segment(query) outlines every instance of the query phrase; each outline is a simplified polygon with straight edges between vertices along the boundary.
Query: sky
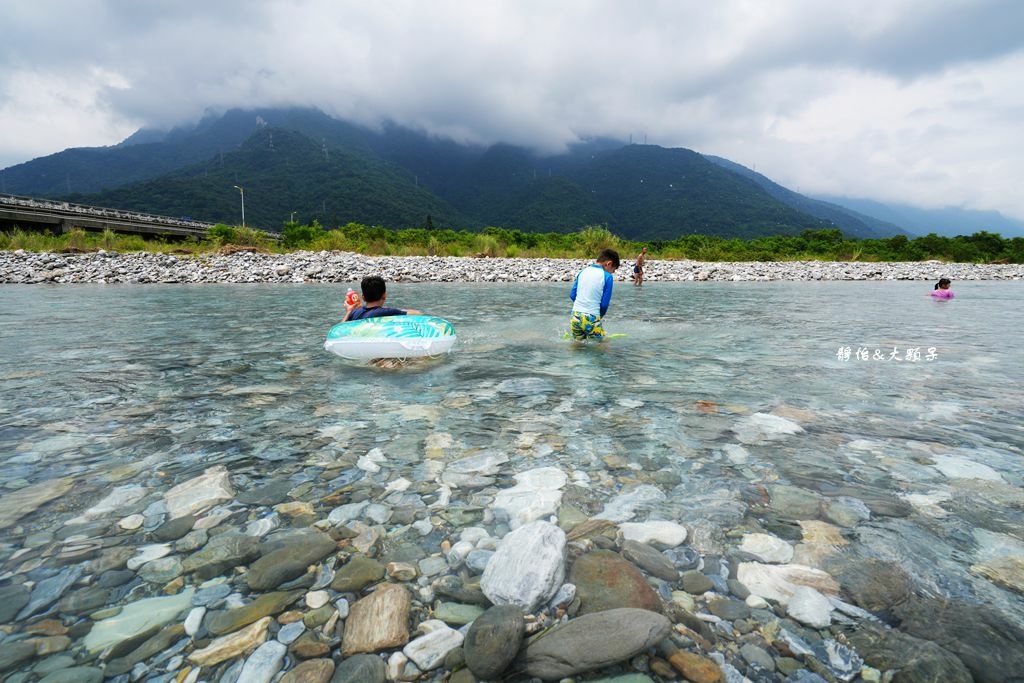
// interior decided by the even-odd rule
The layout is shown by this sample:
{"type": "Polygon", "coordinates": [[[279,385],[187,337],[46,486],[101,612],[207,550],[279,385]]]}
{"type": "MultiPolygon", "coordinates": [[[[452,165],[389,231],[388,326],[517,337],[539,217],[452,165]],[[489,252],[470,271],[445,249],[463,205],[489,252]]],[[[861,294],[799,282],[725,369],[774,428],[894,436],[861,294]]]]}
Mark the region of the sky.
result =
{"type": "Polygon", "coordinates": [[[581,137],[608,136],[727,157],[801,193],[861,197],[928,208],[956,207],[996,211],[1024,221],[1024,19],[1023,0],[471,0],[147,0],[7,0],[0,3],[0,169],[71,147],[113,145],[140,128],[170,128],[231,107],[314,106],[334,116],[372,126],[391,121],[439,136],[472,143],[508,142],[555,153],[581,137]]]}

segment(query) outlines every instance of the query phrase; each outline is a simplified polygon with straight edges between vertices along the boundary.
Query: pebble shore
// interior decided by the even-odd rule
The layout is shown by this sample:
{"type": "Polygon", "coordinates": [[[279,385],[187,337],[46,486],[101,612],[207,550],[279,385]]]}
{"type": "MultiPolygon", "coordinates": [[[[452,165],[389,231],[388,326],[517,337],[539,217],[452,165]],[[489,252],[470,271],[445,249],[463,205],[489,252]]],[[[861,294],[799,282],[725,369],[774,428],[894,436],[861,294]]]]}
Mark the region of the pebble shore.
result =
{"type": "MultiPolygon", "coordinates": [[[[424,282],[570,282],[587,260],[453,257],[374,257],[346,252],[295,252],[283,255],[241,252],[229,255],[185,256],[146,253],[116,253],[103,251],[81,254],[14,251],[0,252],[0,283],[17,284],[58,283],[326,283],[357,281],[366,274],[379,274],[389,281],[424,282]]],[[[943,263],[938,261],[882,263],[801,261],[781,262],[713,262],[648,260],[645,270],[646,281],[743,281],[896,280],[937,280],[943,276],[955,281],[976,280],[1024,280],[1024,264],[985,264],[943,263]]],[[[617,274],[627,280],[632,274],[632,261],[625,260],[617,274]]]]}

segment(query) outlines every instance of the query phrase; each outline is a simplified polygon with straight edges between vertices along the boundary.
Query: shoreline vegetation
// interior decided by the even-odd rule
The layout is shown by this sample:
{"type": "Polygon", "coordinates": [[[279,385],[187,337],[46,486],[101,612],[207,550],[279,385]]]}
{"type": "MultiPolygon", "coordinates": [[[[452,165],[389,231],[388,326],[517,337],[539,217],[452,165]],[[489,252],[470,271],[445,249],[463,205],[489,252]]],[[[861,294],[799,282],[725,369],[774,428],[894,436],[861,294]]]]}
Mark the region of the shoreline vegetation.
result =
{"type": "Polygon", "coordinates": [[[57,235],[16,229],[0,235],[0,251],[15,251],[67,253],[108,252],[138,252],[200,256],[253,250],[269,254],[288,254],[300,251],[327,252],[352,252],[368,256],[433,256],[556,259],[590,259],[603,248],[616,249],[627,263],[646,245],[650,260],[718,262],[770,262],[815,261],[869,263],[940,261],[946,263],[985,264],[1024,264],[1024,237],[1006,238],[984,231],[967,236],[945,237],[934,234],[913,238],[902,236],[859,240],[846,237],[837,229],[803,231],[800,235],[778,235],[744,240],[704,235],[689,235],[670,240],[635,241],[621,238],[603,227],[593,226],[572,233],[535,233],[489,227],[480,232],[425,228],[395,230],[352,223],[329,230],[315,222],[310,225],[286,223],[281,235],[221,224],[211,227],[207,239],[175,241],[114,233],[111,229],[101,232],[72,231],[57,235]]]}

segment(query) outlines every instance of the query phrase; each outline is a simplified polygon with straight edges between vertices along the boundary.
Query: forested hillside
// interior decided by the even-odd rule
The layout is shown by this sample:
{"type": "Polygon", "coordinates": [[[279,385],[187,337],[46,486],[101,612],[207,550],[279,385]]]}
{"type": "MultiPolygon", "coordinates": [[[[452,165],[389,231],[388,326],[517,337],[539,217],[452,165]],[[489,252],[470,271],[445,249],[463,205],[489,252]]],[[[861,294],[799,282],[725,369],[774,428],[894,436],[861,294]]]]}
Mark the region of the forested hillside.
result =
{"type": "Polygon", "coordinates": [[[428,215],[435,227],[465,226],[466,221],[450,206],[426,190],[417,187],[407,173],[368,155],[327,148],[294,131],[265,127],[257,131],[241,148],[188,168],[147,181],[90,195],[70,197],[73,201],[232,224],[241,223],[241,194],[234,186],[244,188],[246,221],[250,225],[277,231],[292,217],[303,224],[316,220],[325,225],[338,225],[358,220],[373,225],[412,227],[426,225],[428,215]]]}

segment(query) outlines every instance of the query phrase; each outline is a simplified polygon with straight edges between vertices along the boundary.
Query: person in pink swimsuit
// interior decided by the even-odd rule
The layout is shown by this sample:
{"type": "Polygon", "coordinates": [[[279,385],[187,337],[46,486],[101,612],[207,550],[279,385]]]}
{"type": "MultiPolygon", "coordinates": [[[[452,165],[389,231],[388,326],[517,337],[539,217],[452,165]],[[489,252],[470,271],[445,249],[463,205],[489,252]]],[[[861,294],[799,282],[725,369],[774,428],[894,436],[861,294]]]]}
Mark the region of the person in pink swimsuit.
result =
{"type": "Polygon", "coordinates": [[[948,278],[941,278],[935,285],[933,290],[930,294],[930,296],[936,299],[950,299],[954,298],[954,294],[950,288],[951,282],[948,278]]]}

